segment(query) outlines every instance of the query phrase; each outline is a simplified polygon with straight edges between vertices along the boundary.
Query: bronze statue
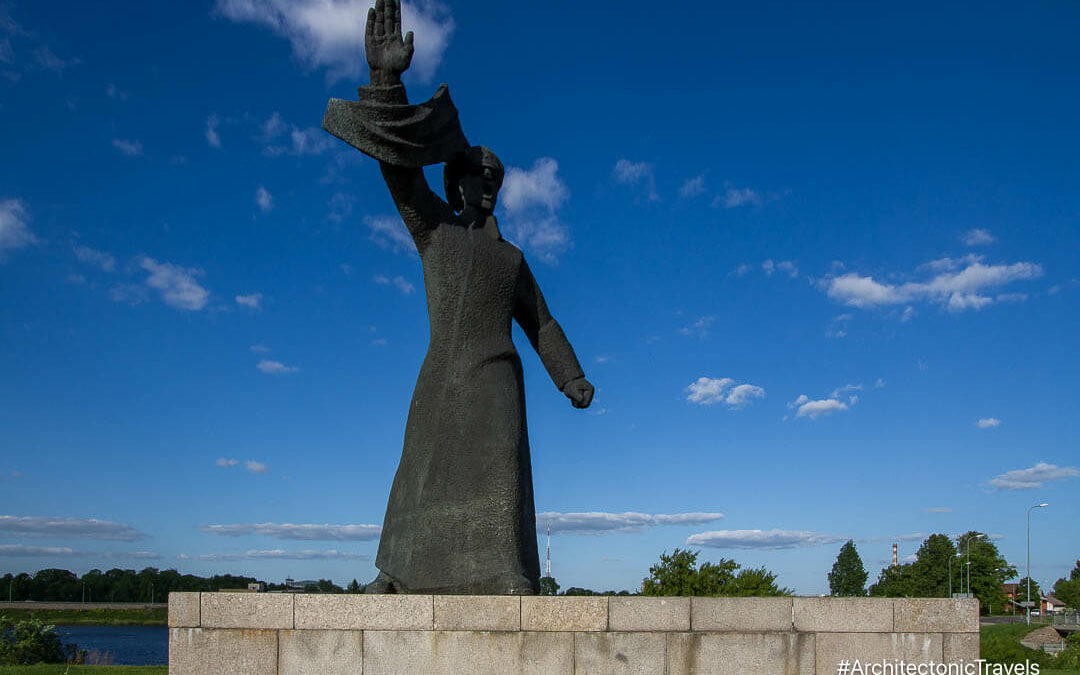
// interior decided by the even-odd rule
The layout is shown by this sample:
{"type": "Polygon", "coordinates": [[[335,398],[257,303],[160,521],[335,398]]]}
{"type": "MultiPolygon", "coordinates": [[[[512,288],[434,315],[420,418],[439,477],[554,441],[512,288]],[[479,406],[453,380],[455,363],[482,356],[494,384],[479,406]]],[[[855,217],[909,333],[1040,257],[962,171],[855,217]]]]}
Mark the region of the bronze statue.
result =
{"type": "Polygon", "coordinates": [[[418,250],[423,267],[430,326],[430,343],[412,398],[401,459],[389,497],[377,558],[378,577],[364,589],[370,593],[536,594],[540,587],[532,480],[521,363],[511,338],[511,320],[518,321],[555,383],[577,408],[589,407],[594,392],[559,324],[553,319],[521,251],[502,239],[493,212],[504,174],[503,165],[490,149],[467,144],[445,84],[424,104],[410,105],[400,78],[413,56],[413,33],[401,37],[400,0],[378,0],[366,19],[366,50],[371,85],[359,89],[359,101],[330,100],[323,125],[326,130],[379,161],[383,177],[418,250]],[[430,190],[421,167],[443,162],[446,202],[430,190]]]}

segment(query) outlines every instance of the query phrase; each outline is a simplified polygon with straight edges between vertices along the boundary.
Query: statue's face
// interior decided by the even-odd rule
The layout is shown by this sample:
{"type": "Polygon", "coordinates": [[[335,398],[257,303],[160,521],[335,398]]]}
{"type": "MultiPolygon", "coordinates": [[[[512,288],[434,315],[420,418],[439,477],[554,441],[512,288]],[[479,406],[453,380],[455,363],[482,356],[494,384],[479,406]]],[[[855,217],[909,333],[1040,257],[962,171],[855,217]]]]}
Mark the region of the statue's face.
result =
{"type": "Polygon", "coordinates": [[[493,212],[497,200],[498,184],[498,177],[496,171],[490,166],[475,167],[462,178],[459,183],[462,196],[466,206],[470,206],[486,214],[493,212]]]}

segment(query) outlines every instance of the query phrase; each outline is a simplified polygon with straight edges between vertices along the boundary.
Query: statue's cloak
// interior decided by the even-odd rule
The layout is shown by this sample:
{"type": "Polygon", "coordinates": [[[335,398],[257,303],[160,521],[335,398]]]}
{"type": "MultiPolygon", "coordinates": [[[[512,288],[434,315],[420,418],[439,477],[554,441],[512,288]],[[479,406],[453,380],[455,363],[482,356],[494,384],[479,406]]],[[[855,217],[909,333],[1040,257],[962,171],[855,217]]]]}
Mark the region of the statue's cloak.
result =
{"type": "Polygon", "coordinates": [[[359,87],[359,100],[330,99],[324,115],[323,128],[335,136],[377,160],[398,167],[416,168],[448,161],[455,152],[468,149],[469,145],[459,123],[458,112],[451,99],[446,85],[442,84],[430,100],[416,105],[390,100],[382,94],[389,88],[359,87]]]}

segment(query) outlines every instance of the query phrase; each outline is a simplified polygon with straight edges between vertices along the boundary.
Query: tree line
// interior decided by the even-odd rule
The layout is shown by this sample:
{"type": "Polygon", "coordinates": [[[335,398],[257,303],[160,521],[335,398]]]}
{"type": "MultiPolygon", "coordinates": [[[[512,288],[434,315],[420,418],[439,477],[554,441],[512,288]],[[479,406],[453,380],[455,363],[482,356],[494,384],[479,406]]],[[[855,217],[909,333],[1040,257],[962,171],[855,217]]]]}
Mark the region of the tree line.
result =
{"type": "MultiPolygon", "coordinates": [[[[914,597],[949,597],[950,593],[970,593],[979,600],[984,613],[1004,613],[1010,606],[1019,611],[1018,607],[1010,603],[1003,586],[1006,581],[1017,577],[1017,569],[1007,561],[986,534],[970,530],[954,539],[944,534],[931,534],[921,545],[912,561],[882,569],[876,582],[866,587],[868,576],[852,540],[843,545],[828,576],[830,593],[835,596],[914,597]]],[[[1068,578],[1059,579],[1054,587],[1054,594],[1069,608],[1080,608],[1080,559],[1068,578]]],[[[1018,583],[1016,602],[1027,600],[1027,577],[1022,577],[1018,583]]],[[[1037,603],[1043,591],[1036,582],[1031,581],[1031,600],[1037,603]]]]}
{"type": "MultiPolygon", "coordinates": [[[[180,574],[176,569],[160,570],[151,566],[139,571],[115,568],[105,571],[94,569],[80,576],[68,570],[52,568],[33,573],[7,574],[0,578],[0,600],[70,602],[132,602],[137,603],[166,602],[169,592],[211,592],[226,589],[244,589],[251,583],[263,583],[267,590],[290,590],[285,585],[262,582],[254,577],[228,575],[216,575],[206,578],[189,574],[180,574]]],[[[341,593],[346,591],[325,578],[304,586],[306,592],[341,593]]]]}

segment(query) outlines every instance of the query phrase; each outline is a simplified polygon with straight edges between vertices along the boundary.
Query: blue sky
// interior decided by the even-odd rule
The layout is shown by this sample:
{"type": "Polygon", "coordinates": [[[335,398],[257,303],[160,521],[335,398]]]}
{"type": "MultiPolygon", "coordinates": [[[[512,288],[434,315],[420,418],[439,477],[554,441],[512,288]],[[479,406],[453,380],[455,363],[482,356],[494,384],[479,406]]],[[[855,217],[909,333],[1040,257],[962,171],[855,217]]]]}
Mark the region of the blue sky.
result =
{"type": "MultiPolygon", "coordinates": [[[[404,6],[418,51],[405,82],[415,103],[447,81],[470,141],[494,148],[508,169],[497,212],[504,235],[521,247],[598,393],[589,411],[573,410],[516,330],[524,363],[538,520],[552,527],[553,574],[563,586],[635,589],[662,551],[687,546],[779,572],[779,582],[801,593],[827,592],[826,575],[843,541],[853,537],[874,580],[897,540],[905,557],[930,533],[989,532],[1012,564],[1024,566],[1026,509],[1049,501],[1032,516],[1033,578],[1052,583],[1080,558],[1077,356],[1080,229],[1080,6],[1072,2],[914,4],[684,3],[593,2],[567,10],[534,3],[424,1],[404,6]]],[[[427,330],[421,269],[374,162],[319,129],[328,98],[351,98],[365,82],[362,0],[217,0],[187,3],[6,2],[0,8],[0,571],[150,565],[193,573],[368,580],[427,330]]]]}

